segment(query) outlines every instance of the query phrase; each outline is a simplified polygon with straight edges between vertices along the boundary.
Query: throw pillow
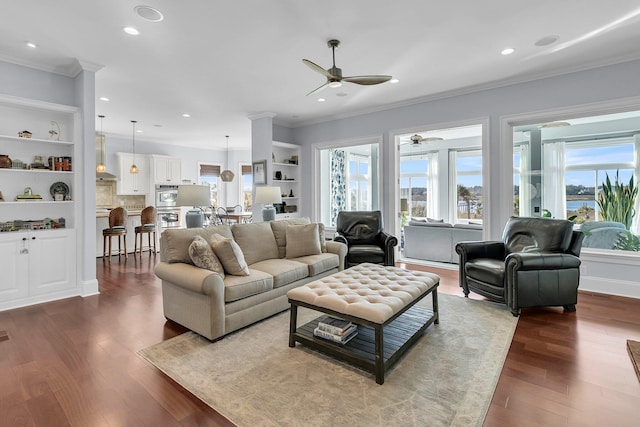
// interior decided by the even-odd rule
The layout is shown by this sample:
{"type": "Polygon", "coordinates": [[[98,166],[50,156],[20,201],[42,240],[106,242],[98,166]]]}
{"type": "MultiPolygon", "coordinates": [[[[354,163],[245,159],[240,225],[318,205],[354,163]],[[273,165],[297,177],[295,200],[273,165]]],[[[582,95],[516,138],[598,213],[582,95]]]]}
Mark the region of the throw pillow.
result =
{"type": "Polygon", "coordinates": [[[318,224],[299,225],[292,225],[286,228],[286,258],[294,258],[311,255],[317,255],[322,253],[318,229],[318,224]]]}
{"type": "Polygon", "coordinates": [[[213,234],[210,239],[210,243],[214,252],[221,262],[226,273],[238,276],[246,276],[251,275],[243,254],[240,248],[236,242],[229,238],[226,238],[218,234],[213,234]]]}
{"type": "Polygon", "coordinates": [[[224,269],[222,265],[209,244],[204,238],[198,235],[194,237],[194,238],[188,249],[189,255],[195,266],[216,272],[225,278],[224,269]]]}

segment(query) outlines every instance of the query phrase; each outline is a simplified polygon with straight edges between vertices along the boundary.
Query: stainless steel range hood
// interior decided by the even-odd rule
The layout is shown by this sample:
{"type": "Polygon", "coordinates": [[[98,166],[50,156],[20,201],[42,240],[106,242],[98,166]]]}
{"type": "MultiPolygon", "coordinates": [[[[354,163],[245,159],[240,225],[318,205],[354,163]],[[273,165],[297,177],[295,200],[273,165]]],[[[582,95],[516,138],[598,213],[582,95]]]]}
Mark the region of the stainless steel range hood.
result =
{"type": "MultiPolygon", "coordinates": [[[[96,165],[105,159],[105,138],[104,134],[96,134],[96,165]]],[[[96,180],[103,181],[114,181],[118,179],[115,175],[108,172],[96,172],[96,180]]]]}

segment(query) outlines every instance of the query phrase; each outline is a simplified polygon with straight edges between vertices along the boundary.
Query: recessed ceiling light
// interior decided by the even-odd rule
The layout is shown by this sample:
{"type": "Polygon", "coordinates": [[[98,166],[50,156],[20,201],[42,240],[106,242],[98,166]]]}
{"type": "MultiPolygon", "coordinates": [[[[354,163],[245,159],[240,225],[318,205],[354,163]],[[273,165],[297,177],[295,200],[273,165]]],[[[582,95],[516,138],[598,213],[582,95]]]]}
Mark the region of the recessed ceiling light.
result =
{"type": "Polygon", "coordinates": [[[138,30],[136,28],[127,26],[129,27],[124,27],[123,30],[126,33],[130,35],[138,35],[140,34],[138,30]]]}
{"type": "Polygon", "coordinates": [[[153,126],[159,128],[163,126],[160,124],[154,124],[153,126]]]}
{"type": "Polygon", "coordinates": [[[559,35],[549,35],[544,37],[543,37],[538,40],[534,43],[535,46],[539,46],[540,47],[549,45],[555,42],[559,39],[559,35]]]}
{"type": "Polygon", "coordinates": [[[107,102],[111,100],[110,99],[106,97],[100,97],[99,100],[107,102]]]}
{"type": "Polygon", "coordinates": [[[502,56],[503,55],[509,55],[515,52],[515,49],[513,48],[506,48],[501,51],[502,56]]]}
{"type": "Polygon", "coordinates": [[[318,102],[325,102],[326,101],[325,98],[318,98],[318,102]]]}
{"type": "Polygon", "coordinates": [[[182,116],[186,118],[192,117],[191,116],[191,115],[187,113],[182,114],[182,116]]]}
{"type": "Polygon", "coordinates": [[[28,42],[25,44],[29,47],[34,49],[38,47],[35,43],[32,42],[28,42]]]}
{"type": "Polygon", "coordinates": [[[341,97],[346,97],[348,94],[344,92],[338,92],[337,94],[336,92],[336,96],[341,97]]]}
{"type": "Polygon", "coordinates": [[[149,6],[142,5],[134,7],[134,11],[143,19],[152,22],[161,22],[164,18],[163,14],[159,11],[149,6]]]}
{"type": "Polygon", "coordinates": [[[143,130],[139,129],[138,130],[137,128],[136,133],[143,133],[143,130]]]}
{"type": "Polygon", "coordinates": [[[399,82],[399,79],[395,78],[393,80],[392,78],[389,82],[393,84],[395,84],[399,82]]]}

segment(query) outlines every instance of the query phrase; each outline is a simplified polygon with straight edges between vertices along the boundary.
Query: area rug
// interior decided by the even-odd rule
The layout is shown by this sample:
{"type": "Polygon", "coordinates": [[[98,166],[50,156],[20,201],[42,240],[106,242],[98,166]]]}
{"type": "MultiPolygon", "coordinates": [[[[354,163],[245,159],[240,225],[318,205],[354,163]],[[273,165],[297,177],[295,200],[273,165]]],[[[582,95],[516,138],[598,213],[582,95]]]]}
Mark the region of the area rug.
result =
{"type": "MultiPolygon", "coordinates": [[[[504,305],[439,294],[440,324],[432,326],[386,375],[384,385],[378,385],[373,375],[297,344],[295,348],[288,348],[289,312],[282,313],[232,334],[219,341],[212,343],[196,334],[189,332],[140,351],[139,354],[179,384],[239,426],[478,426],[482,425],[513,336],[517,322],[504,305]]],[[[319,313],[300,308],[298,314],[298,325],[314,319],[319,313]]],[[[425,298],[418,304],[430,306],[432,298],[425,298]]]]}
{"type": "Polygon", "coordinates": [[[640,381],[640,342],[631,340],[627,340],[627,349],[639,381],[640,381]]]}

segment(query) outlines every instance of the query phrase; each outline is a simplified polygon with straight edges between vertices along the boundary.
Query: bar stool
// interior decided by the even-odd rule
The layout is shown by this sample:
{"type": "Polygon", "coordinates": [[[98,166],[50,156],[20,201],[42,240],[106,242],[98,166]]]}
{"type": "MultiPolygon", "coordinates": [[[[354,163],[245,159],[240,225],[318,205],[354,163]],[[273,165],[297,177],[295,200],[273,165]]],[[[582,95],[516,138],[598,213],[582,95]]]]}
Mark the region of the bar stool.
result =
{"type": "Polygon", "coordinates": [[[124,253],[125,261],[127,256],[126,239],[126,224],[128,216],[126,209],[120,207],[112,209],[109,214],[109,228],[103,229],[103,260],[108,255],[110,261],[112,253],[112,237],[116,236],[118,239],[118,257],[120,261],[121,249],[121,242],[120,238],[122,237],[124,244],[124,253]],[[107,237],[108,239],[108,252],[107,249],[107,237]]]}
{"type": "Polygon", "coordinates": [[[140,241],[140,256],[142,255],[143,247],[143,235],[148,234],[148,244],[149,252],[151,253],[153,247],[153,254],[156,255],[156,224],[157,214],[155,206],[146,206],[141,213],[141,225],[134,228],[135,236],[135,240],[134,255],[138,252],[137,248],[138,240],[138,234],[140,241]],[[153,234],[153,245],[152,247],[151,240],[153,234]]]}

